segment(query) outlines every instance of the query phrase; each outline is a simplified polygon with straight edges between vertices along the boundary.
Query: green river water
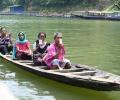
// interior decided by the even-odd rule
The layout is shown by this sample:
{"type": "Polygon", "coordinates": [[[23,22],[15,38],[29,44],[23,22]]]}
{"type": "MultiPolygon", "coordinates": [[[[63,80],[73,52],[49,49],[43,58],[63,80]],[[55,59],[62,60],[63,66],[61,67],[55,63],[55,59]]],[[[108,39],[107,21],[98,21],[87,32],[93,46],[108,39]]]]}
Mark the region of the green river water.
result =
{"type": "MultiPolygon", "coordinates": [[[[52,18],[42,17],[22,16],[6,16],[2,15],[4,16],[0,16],[0,26],[6,26],[9,31],[12,32],[13,39],[16,39],[17,33],[21,31],[25,32],[27,33],[27,37],[31,44],[31,49],[33,44],[37,37],[37,34],[41,31],[43,31],[47,33],[47,41],[49,42],[53,42],[53,33],[56,32],[63,32],[63,41],[65,45],[66,49],[66,58],[70,59],[72,63],[79,63],[91,66],[113,73],[120,75],[120,22],[118,21],[96,20],[84,20],[72,18],[52,18]]],[[[0,59],[0,82],[3,82],[18,99],[19,100],[103,100],[119,100],[120,98],[120,91],[96,91],[94,90],[77,87],[71,86],[61,83],[57,82],[35,75],[23,70],[12,64],[4,61],[3,59],[0,59]]]]}

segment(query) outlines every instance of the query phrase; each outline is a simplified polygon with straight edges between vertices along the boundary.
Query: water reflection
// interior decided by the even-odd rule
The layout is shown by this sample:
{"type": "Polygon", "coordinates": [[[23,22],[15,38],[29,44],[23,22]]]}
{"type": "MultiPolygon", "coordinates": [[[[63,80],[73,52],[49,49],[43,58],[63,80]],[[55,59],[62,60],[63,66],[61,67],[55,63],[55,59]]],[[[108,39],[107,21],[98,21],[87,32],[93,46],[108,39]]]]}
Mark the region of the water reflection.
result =
{"type": "Polygon", "coordinates": [[[4,65],[4,68],[1,69],[0,74],[0,79],[2,79],[2,82],[7,85],[14,94],[14,95],[18,97],[18,99],[23,100],[41,100],[39,99],[46,100],[55,100],[54,96],[50,95],[50,92],[47,90],[45,90],[40,87],[38,87],[42,85],[37,83],[41,83],[38,77],[35,76],[30,74],[31,73],[24,73],[24,70],[18,69],[14,68],[16,67],[11,67],[14,65],[9,64],[9,66],[4,65]],[[37,81],[36,79],[37,77],[37,81]],[[22,74],[23,73],[25,74],[22,74]]]}
{"type": "Polygon", "coordinates": [[[17,20],[12,20],[8,19],[10,20],[3,19],[1,20],[0,21],[1,25],[3,22],[3,24],[8,23],[6,24],[10,23],[11,24],[12,23],[13,24],[19,21],[17,20]]]}
{"type": "Polygon", "coordinates": [[[3,67],[5,65],[0,64],[0,67],[3,67]]]}

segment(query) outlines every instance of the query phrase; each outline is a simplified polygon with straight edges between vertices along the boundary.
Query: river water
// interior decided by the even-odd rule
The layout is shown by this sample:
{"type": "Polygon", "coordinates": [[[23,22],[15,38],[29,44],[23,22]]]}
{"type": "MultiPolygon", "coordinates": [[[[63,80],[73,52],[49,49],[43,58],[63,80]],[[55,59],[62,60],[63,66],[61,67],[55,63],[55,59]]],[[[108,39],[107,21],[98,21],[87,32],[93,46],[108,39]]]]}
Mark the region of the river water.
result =
{"type": "MultiPolygon", "coordinates": [[[[47,33],[47,41],[49,42],[53,42],[53,33],[56,32],[63,32],[63,41],[65,45],[67,51],[66,53],[66,57],[70,59],[71,61],[75,63],[79,63],[87,65],[96,67],[100,69],[120,75],[120,22],[118,21],[96,20],[85,20],[73,18],[52,18],[42,17],[22,16],[0,16],[0,26],[6,26],[7,29],[11,32],[12,32],[13,40],[15,41],[18,32],[22,31],[27,33],[27,37],[30,41],[31,43],[31,47],[32,49],[32,45],[37,38],[37,34],[41,31],[43,31],[47,33]]],[[[61,83],[57,82],[35,75],[23,70],[12,64],[4,61],[3,59],[0,59],[0,82],[4,83],[16,97],[20,100],[97,100],[95,99],[100,100],[102,99],[107,100],[119,100],[120,96],[120,91],[96,91],[94,90],[77,87],[71,86],[61,83]]]]}

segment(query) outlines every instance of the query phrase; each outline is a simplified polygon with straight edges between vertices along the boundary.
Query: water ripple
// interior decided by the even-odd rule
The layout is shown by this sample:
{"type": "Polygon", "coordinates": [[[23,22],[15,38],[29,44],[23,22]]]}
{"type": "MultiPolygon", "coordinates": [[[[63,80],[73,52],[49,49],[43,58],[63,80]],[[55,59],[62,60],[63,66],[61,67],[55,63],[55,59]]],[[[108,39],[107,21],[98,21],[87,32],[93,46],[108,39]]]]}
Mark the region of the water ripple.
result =
{"type": "Polygon", "coordinates": [[[1,67],[5,66],[1,64],[0,67],[1,67]]]}
{"type": "Polygon", "coordinates": [[[9,73],[5,74],[5,78],[8,79],[15,78],[15,72],[11,73],[9,73]]]}

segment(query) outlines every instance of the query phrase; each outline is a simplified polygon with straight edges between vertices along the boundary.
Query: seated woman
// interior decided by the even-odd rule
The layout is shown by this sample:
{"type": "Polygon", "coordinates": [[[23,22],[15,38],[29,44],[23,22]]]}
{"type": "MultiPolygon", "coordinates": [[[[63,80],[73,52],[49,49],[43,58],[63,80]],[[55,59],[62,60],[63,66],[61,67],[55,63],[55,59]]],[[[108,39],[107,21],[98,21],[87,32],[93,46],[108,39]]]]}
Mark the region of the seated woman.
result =
{"type": "Polygon", "coordinates": [[[33,54],[33,61],[34,65],[44,65],[43,61],[42,63],[42,58],[44,57],[47,52],[47,49],[50,44],[51,43],[47,43],[45,40],[46,36],[46,33],[44,32],[40,32],[38,35],[38,39],[36,41],[33,46],[33,51],[34,49],[33,54]]]}
{"type": "Polygon", "coordinates": [[[32,60],[32,52],[30,48],[30,44],[28,40],[26,38],[26,34],[22,32],[21,31],[18,35],[17,40],[15,43],[14,47],[13,48],[13,59],[24,60],[32,60]]]}
{"type": "Polygon", "coordinates": [[[48,66],[48,69],[61,69],[59,70],[63,69],[67,69],[71,68],[71,64],[70,60],[66,59],[65,58],[65,51],[64,44],[62,42],[62,33],[57,32],[57,33],[54,34],[54,43],[52,43],[49,47],[47,51],[48,51],[46,55],[45,55],[43,59],[44,63],[48,66]]]}
{"type": "Polygon", "coordinates": [[[6,32],[8,31],[4,28],[6,27],[1,27],[0,30],[0,52],[3,54],[7,54],[11,52],[13,47],[12,45],[11,34],[12,33],[6,32]]]}

